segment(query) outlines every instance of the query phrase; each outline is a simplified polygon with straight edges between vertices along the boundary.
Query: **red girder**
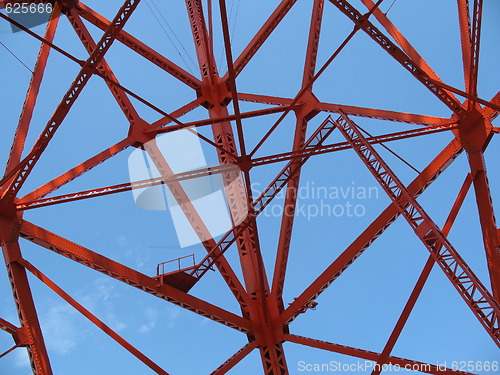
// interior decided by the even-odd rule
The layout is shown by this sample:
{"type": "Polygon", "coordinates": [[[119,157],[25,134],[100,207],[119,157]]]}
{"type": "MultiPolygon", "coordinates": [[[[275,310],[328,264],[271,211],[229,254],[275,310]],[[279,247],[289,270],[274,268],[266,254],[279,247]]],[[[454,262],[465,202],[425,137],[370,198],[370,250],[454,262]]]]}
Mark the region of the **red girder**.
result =
{"type": "MultiPolygon", "coordinates": [[[[116,39],[126,46],[153,63],[185,84],[197,91],[201,89],[201,82],[196,78],[154,50],[138,40],[126,32],[122,30],[117,34],[116,39]]],[[[111,22],[81,2],[77,2],[76,8],[79,12],[80,16],[97,27],[104,31],[105,31],[111,22]]]]}
{"type": "MultiPolygon", "coordinates": [[[[111,92],[122,111],[130,124],[132,124],[139,119],[139,116],[128,97],[126,96],[125,92],[115,85],[110,82],[118,83],[118,81],[105,59],[103,58],[100,64],[96,68],[102,75],[107,78],[106,83],[111,92]]],[[[77,11],[74,8],[69,11],[67,17],[79,38],[90,56],[96,48],[96,44],[90,33],[79,16],[77,11]]]]}
{"type": "Polygon", "coordinates": [[[283,348],[282,343],[280,343],[270,346],[259,347],[262,362],[264,371],[264,375],[288,375],[289,373],[283,348]]]}
{"type": "Polygon", "coordinates": [[[51,289],[63,299],[71,306],[104,332],[142,362],[158,374],[165,375],[170,375],[161,368],[155,363],[123,338],[102,321],[76,301],[50,279],[42,273],[30,263],[23,259],[18,259],[19,263],[26,269],[51,289]]]}
{"type": "Polygon", "coordinates": [[[248,332],[250,328],[249,321],[236,315],[165,284],[160,285],[157,280],[110,259],[89,249],[75,243],[27,221],[22,221],[20,231],[21,237],[76,262],[143,291],[207,318],[242,332],[248,332]]]}
{"type": "MultiPolygon", "coordinates": [[[[281,312],[284,308],[282,298],[283,291],[293,226],[295,209],[297,200],[297,194],[300,181],[300,166],[298,166],[293,178],[288,182],[284,204],[284,213],[282,217],[275,264],[274,269],[272,288],[273,297],[277,299],[280,306],[281,312]]],[[[314,78],[317,59],[317,55],[324,4],[324,0],[314,0],[308,42],[302,82],[302,88],[306,87],[310,81],[314,78]]],[[[311,111],[309,102],[303,109],[299,109],[296,113],[297,118],[293,144],[292,152],[300,151],[304,146],[305,139],[308,123],[308,119],[317,114],[316,110],[311,111]]],[[[312,95],[312,85],[308,90],[312,95]]],[[[322,145],[319,143],[312,146],[315,147],[322,145]]],[[[291,162],[301,164],[299,160],[291,162]]]]}
{"type": "Polygon", "coordinates": [[[225,374],[230,370],[237,364],[257,347],[256,340],[248,343],[230,357],[222,364],[209,375],[221,375],[225,374]]]}
{"type": "MultiPolygon", "coordinates": [[[[10,171],[16,165],[20,162],[33,113],[38,96],[51,48],[48,44],[43,43],[40,48],[39,52],[27,92],[12,145],[6,167],[6,173],[10,171]]],[[[57,27],[61,10],[59,4],[55,4],[43,38],[51,42],[53,41],[57,27]]]]}
{"type": "Polygon", "coordinates": [[[471,66],[471,28],[469,6],[469,0],[457,0],[461,44],[463,66],[464,76],[464,82],[468,92],[469,92],[468,88],[470,87],[469,80],[470,80],[471,66]]]}
{"type": "Polygon", "coordinates": [[[500,307],[477,277],[463,260],[445,236],[402,183],[386,164],[349,118],[343,117],[342,121],[337,121],[337,127],[342,133],[391,199],[434,258],[476,317],[500,348],[500,329],[499,325],[500,307]]]}
{"type": "MultiPolygon", "coordinates": [[[[490,107],[486,107],[488,108],[484,108],[484,112],[485,116],[490,122],[494,120],[499,114],[500,112],[499,110],[495,110],[490,107]]],[[[500,106],[500,90],[492,99],[493,100],[489,101],[497,106],[500,106]]]]}
{"type": "MultiPolygon", "coordinates": [[[[171,132],[187,128],[195,127],[199,127],[209,125],[217,125],[215,124],[231,121],[236,119],[238,117],[235,115],[227,115],[207,119],[184,123],[181,125],[175,125],[147,130],[145,134],[157,135],[171,132]]],[[[281,106],[279,107],[268,108],[247,112],[243,112],[238,116],[242,119],[257,117],[283,112],[289,108],[288,106],[281,106]]],[[[154,127],[156,122],[151,125],[154,127]]]]}
{"type": "MultiPolygon", "coordinates": [[[[287,341],[311,347],[342,354],[373,361],[377,361],[381,354],[375,352],[332,343],[324,341],[291,334],[289,334],[284,336],[287,341]]],[[[475,374],[459,371],[455,371],[448,368],[444,369],[435,365],[398,357],[390,356],[386,364],[397,365],[402,368],[412,369],[413,368],[418,369],[417,372],[422,372],[437,375],[473,375],[475,374]]]]}
{"type": "MultiPolygon", "coordinates": [[[[351,148],[348,142],[340,142],[340,143],[325,145],[319,145],[306,149],[300,150],[296,152],[289,152],[257,158],[252,160],[252,165],[257,166],[306,157],[304,156],[309,156],[335,152],[351,148]]],[[[371,144],[375,144],[382,143],[404,139],[447,131],[453,130],[458,127],[455,125],[445,125],[443,126],[434,126],[405,131],[370,137],[368,140],[371,144]]]]}
{"type": "MultiPolygon", "coordinates": [[[[26,272],[24,268],[19,262],[22,257],[14,227],[9,223],[2,220],[1,224],[2,228],[2,238],[0,238],[7,271],[13,294],[14,300],[24,336],[24,342],[27,348],[32,370],[34,375],[53,375],[44,340],[33,299],[26,272]],[[13,233],[3,234],[8,231],[13,233]]],[[[17,334],[21,333],[18,329],[17,334]]]]}
{"type": "MultiPolygon", "coordinates": [[[[372,375],[379,375],[382,370],[382,365],[386,363],[397,341],[400,336],[411,313],[435,264],[434,257],[430,255],[420,275],[402,312],[377,362],[377,364],[371,374],[372,375]]],[[[462,205],[472,182],[470,174],[468,174],[461,188],[443,227],[443,234],[448,235],[462,205]]]]}
{"type": "MultiPolygon", "coordinates": [[[[393,38],[402,49],[414,62],[417,66],[431,78],[436,81],[442,82],[438,75],[432,69],[425,60],[416,50],[387,17],[379,8],[374,10],[374,16],[393,38]]],[[[363,4],[369,9],[370,9],[375,5],[372,0],[362,0],[363,4]]],[[[453,94],[449,94],[455,99],[458,103],[458,100],[453,94]]]]}
{"type": "Polygon", "coordinates": [[[498,234],[496,221],[486,167],[483,154],[480,152],[475,153],[469,153],[468,155],[473,177],[473,182],[481,227],[482,231],[483,239],[493,295],[498,300],[500,300],[500,242],[498,234]]]}
{"type": "MultiPolygon", "coordinates": [[[[264,43],[288,12],[297,0],[282,0],[278,7],[275,10],[239,56],[234,63],[234,69],[236,77],[241,72],[251,59],[264,43]]],[[[227,76],[223,77],[227,79],[227,76]]]]}
{"type": "Polygon", "coordinates": [[[0,329],[1,329],[10,334],[14,336],[15,335],[17,335],[18,328],[11,323],[2,318],[0,318],[0,329]]]}
{"type": "Polygon", "coordinates": [[[134,140],[129,136],[116,144],[97,154],[86,161],[71,169],[28,194],[20,198],[20,202],[30,202],[42,198],[90,170],[101,163],[122,151],[133,144],[134,140]]]}
{"type": "MultiPolygon", "coordinates": [[[[313,301],[351,265],[397,218],[400,214],[395,205],[391,204],[357,237],[337,259],[326,268],[321,275],[317,277],[309,287],[297,297],[293,303],[283,312],[282,319],[284,323],[289,323],[294,320],[309,303],[313,301]]],[[[459,140],[455,138],[444,150],[440,152],[422,172],[408,186],[408,191],[415,196],[419,196],[458,156],[462,150],[459,140]]]]}
{"type": "Polygon", "coordinates": [[[96,48],[87,60],[55,111],[44,130],[36,142],[32,150],[27,157],[2,180],[0,184],[3,184],[14,176],[13,180],[4,196],[6,198],[12,201],[26,180],[31,171],[73,105],[93,73],[94,69],[98,66],[119,32],[124,26],[141,0],[126,0],[107,30],[98,43],[96,48]]]}
{"type": "MultiPolygon", "coordinates": [[[[85,199],[103,196],[113,194],[160,185],[166,183],[162,177],[155,178],[99,188],[68,194],[32,201],[19,200],[16,204],[16,209],[21,211],[36,208],[85,199]]],[[[240,171],[237,167],[230,164],[205,168],[182,173],[173,175],[168,181],[179,181],[217,174],[230,171],[240,171]]]]}
{"type": "Polygon", "coordinates": [[[473,96],[477,96],[477,86],[478,72],[479,60],[480,38],[481,28],[482,12],[482,8],[483,0],[474,0],[474,3],[472,17],[472,23],[470,39],[471,43],[470,62],[470,74],[469,83],[467,87],[467,92],[473,95],[473,96]]]}
{"type": "MultiPolygon", "coordinates": [[[[342,112],[352,116],[363,117],[398,122],[427,126],[448,124],[452,121],[448,118],[406,113],[379,109],[360,107],[338,104],[320,102],[316,104],[316,110],[333,113],[338,113],[342,112]]],[[[255,94],[239,93],[238,95],[240,100],[264,104],[272,105],[289,106],[293,101],[293,99],[268,96],[255,94]]]]}
{"type": "Polygon", "coordinates": [[[370,37],[425,86],[455,113],[459,116],[463,114],[464,110],[461,104],[450,95],[447,91],[436,85],[435,81],[412,60],[408,55],[399,48],[376,27],[349,3],[345,0],[328,0],[334,5],[370,37]]]}

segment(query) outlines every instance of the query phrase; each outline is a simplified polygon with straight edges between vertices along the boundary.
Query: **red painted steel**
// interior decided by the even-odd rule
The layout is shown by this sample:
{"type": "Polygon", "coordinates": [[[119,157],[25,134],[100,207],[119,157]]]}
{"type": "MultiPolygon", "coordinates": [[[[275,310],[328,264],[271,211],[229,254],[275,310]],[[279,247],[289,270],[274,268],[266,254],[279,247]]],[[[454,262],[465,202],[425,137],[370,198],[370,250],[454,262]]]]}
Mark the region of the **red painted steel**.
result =
{"type": "MultiPolygon", "coordinates": [[[[111,22],[80,1],[62,0],[57,2],[44,36],[40,37],[4,14],[0,16],[42,43],[0,187],[0,241],[20,321],[20,328],[0,318],[0,329],[12,335],[16,345],[0,356],[4,356],[20,346],[28,349],[34,375],[51,375],[52,371],[26,274],[27,270],[158,374],[169,374],[99,320],[23,257],[18,242],[19,237],[124,283],[245,334],[248,342],[211,374],[226,374],[255,349],[259,349],[264,375],[285,375],[289,373],[283,342],[287,341],[384,364],[415,366],[430,374],[467,374],[461,372],[390,355],[409,317],[434,263],[438,264],[495,342],[499,345],[500,243],[484,154],[498,128],[490,123],[500,114],[500,92],[488,102],[478,96],[477,87],[483,1],[475,0],[469,13],[469,0],[457,0],[465,91],[445,84],[379,7],[382,1],[362,0],[368,11],[365,15],[345,0],[313,0],[300,90],[291,98],[239,92],[237,79],[293,7],[297,0],[282,0],[240,54],[234,59],[226,2],[219,0],[222,37],[228,72],[220,76],[214,54],[214,4],[200,0],[185,0],[199,69],[199,78],[189,73],[149,46],[125,31],[123,27],[138,5],[140,0],[127,0],[111,22]],[[159,185],[169,188],[208,253],[199,263],[167,272],[159,266],[157,276],[148,276],[23,219],[22,211],[159,185]],[[381,353],[364,350],[291,334],[290,323],[316,305],[315,299],[345,271],[400,215],[406,219],[431,254],[381,353]],[[311,157],[342,150],[356,151],[393,201],[287,308],[283,300],[287,266],[292,246],[292,231],[301,171],[311,157]],[[316,98],[313,85],[355,35],[361,29],[452,111],[449,118],[323,102],[316,98]],[[125,116],[129,134],[122,140],[21,197],[17,194],[92,75],[103,79],[125,116]],[[196,98],[170,114],[119,83],[104,55],[115,40],[177,79],[182,84],[193,90],[196,98]],[[179,181],[220,173],[225,182],[233,181],[236,174],[243,181],[236,187],[224,184],[229,202],[238,213],[248,209],[249,216],[217,241],[211,238],[205,223],[190,201],[179,181]],[[48,195],[131,146],[146,149],[162,177],[53,196],[48,195]],[[55,50],[82,68],[28,155],[21,157],[50,50],[55,50]],[[455,137],[408,186],[404,186],[375,151],[372,145],[449,131],[455,137]],[[470,187],[474,187],[493,296],[477,278],[446,238],[470,187]],[[211,137],[197,136],[215,149],[221,165],[175,175],[154,141],[159,134],[204,126],[211,126],[211,137]],[[441,232],[416,199],[463,151],[467,154],[470,170],[441,232]],[[316,64],[324,8],[332,5],[354,23],[354,29],[318,70],[316,64]],[[265,268],[256,219],[284,188],[286,195],[273,268],[265,268]],[[235,314],[187,293],[195,284],[205,282],[204,275],[216,266],[240,306],[241,314],[235,314]],[[58,18],[63,15],[67,17],[90,57],[83,62],[53,43],[58,18]],[[294,138],[290,149],[256,157],[256,152],[291,112],[295,115],[294,138]],[[422,126],[415,129],[364,137],[347,115],[422,126]],[[252,196],[250,177],[255,167],[287,161],[258,198],[252,196]],[[271,114],[280,114],[279,119],[263,130],[268,132],[257,141],[252,151],[247,152],[246,119],[262,119],[271,114]],[[156,121],[148,123],[142,119],[133,104],[132,97],[160,115],[156,121]],[[342,115],[335,121],[328,117],[306,138],[308,125],[316,115],[335,112],[342,115]],[[241,281],[225,255],[235,242],[237,246],[241,269],[241,281]],[[209,114],[189,122],[178,121],[180,117],[202,105],[209,114]],[[337,127],[348,141],[328,144],[327,139],[337,127]],[[253,102],[266,106],[247,112],[241,112],[240,102],[253,102]],[[105,33],[96,44],[86,25],[91,24],[105,33]],[[387,32],[388,37],[370,21],[373,16],[387,32]],[[272,285],[267,281],[268,273],[273,274],[272,285]],[[466,98],[462,104],[456,96],[466,98]]],[[[28,0],[0,0],[0,9],[8,3],[33,3],[28,0]]]]}
{"type": "Polygon", "coordinates": [[[337,126],[394,203],[402,215],[407,221],[449,279],[482,325],[500,348],[500,307],[482,283],[472,271],[440,230],[420,205],[364,137],[356,126],[348,117],[344,116],[342,121],[337,121],[337,126]]]}

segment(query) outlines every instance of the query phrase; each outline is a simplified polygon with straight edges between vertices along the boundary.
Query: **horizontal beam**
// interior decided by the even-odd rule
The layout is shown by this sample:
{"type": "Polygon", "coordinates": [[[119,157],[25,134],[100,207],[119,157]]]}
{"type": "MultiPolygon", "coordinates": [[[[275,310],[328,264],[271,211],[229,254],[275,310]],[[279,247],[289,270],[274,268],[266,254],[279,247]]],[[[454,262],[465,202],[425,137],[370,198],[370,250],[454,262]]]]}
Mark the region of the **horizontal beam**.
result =
{"type": "MultiPolygon", "coordinates": [[[[360,107],[340,104],[322,102],[318,102],[315,109],[320,111],[339,114],[342,112],[352,116],[376,119],[427,126],[435,125],[440,126],[454,122],[448,118],[416,114],[394,111],[380,109],[360,107]]],[[[255,94],[239,93],[238,98],[243,101],[278,106],[288,106],[292,104],[293,99],[255,94]]],[[[303,102],[299,101],[297,107],[303,102]]]]}
{"type": "Polygon", "coordinates": [[[16,205],[16,209],[20,211],[43,207],[58,204],[103,196],[139,189],[165,184],[171,181],[180,181],[229,172],[241,171],[238,167],[230,164],[225,164],[214,167],[210,167],[177,174],[168,179],[164,179],[160,177],[127,183],[99,188],[73,193],[32,201],[26,201],[20,200],[16,205]]]}
{"type": "Polygon", "coordinates": [[[23,238],[104,274],[160,298],[200,315],[242,332],[248,332],[250,328],[249,322],[245,319],[165,284],[160,285],[158,281],[150,277],[77,244],[29,222],[23,220],[21,224],[20,235],[23,238]]]}
{"type": "MultiPolygon", "coordinates": [[[[287,334],[283,337],[287,341],[302,345],[329,351],[346,355],[371,361],[377,361],[381,354],[371,351],[356,348],[301,336],[292,334],[287,334]]],[[[386,363],[395,366],[409,370],[437,375],[474,375],[472,373],[457,371],[423,362],[397,357],[389,356],[386,363]]]]}
{"type": "MultiPolygon", "coordinates": [[[[306,157],[306,156],[324,154],[349,149],[351,148],[348,142],[340,142],[335,144],[331,144],[294,152],[289,152],[262,157],[251,160],[252,166],[257,166],[306,157]]],[[[453,125],[433,126],[406,131],[386,134],[367,138],[370,143],[373,144],[383,143],[432,134],[456,129],[458,125],[452,124],[453,125]]]]}
{"type": "Polygon", "coordinates": [[[129,147],[134,143],[134,139],[132,137],[128,137],[99,153],[82,163],[64,173],[24,196],[18,202],[27,202],[34,201],[43,197],[58,189],[78,177],[122,151],[129,147]]]}
{"type": "MultiPolygon", "coordinates": [[[[185,123],[181,125],[174,125],[167,127],[158,128],[145,131],[146,133],[155,135],[160,134],[171,132],[179,130],[186,128],[197,127],[216,124],[235,120],[239,117],[235,115],[230,115],[226,116],[207,119],[190,122],[185,123]]],[[[248,112],[244,112],[240,114],[239,118],[243,119],[250,118],[284,112],[291,107],[284,106],[280,107],[269,108],[253,111],[248,112]]]]}
{"type": "MultiPolygon", "coordinates": [[[[234,74],[236,78],[257,52],[292,7],[297,0],[282,0],[281,2],[265,23],[238,57],[234,63],[234,74]]],[[[224,79],[228,79],[229,73],[227,73],[224,79]]]]}
{"type": "Polygon", "coordinates": [[[0,329],[12,335],[17,335],[18,328],[16,326],[2,318],[0,318],[0,329]]]}

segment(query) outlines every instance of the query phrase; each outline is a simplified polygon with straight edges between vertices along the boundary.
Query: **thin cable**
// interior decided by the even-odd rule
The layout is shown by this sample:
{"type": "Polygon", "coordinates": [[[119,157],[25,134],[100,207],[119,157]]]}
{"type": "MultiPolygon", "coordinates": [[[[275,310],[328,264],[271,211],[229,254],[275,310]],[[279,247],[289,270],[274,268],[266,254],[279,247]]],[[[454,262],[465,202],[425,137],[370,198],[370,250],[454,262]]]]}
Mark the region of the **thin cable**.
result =
{"type": "Polygon", "coordinates": [[[387,10],[384,14],[387,15],[388,13],[391,9],[397,0],[394,0],[387,10]]]}
{"type": "MultiPolygon", "coordinates": [[[[259,142],[249,154],[252,157],[280,124],[284,119],[290,112],[300,99],[305,92],[311,88],[314,83],[328,67],[333,61],[340,53],[343,49],[360,29],[362,27],[358,24],[355,24],[354,28],[341,44],[323,65],[319,70],[302,88],[295,97],[289,107],[279,118],[259,142]]],[[[368,20],[371,15],[380,5],[384,0],[378,0],[376,4],[362,17],[367,20],[368,20]]]]}
{"type": "MultiPolygon", "coordinates": [[[[396,157],[409,167],[415,171],[416,173],[421,174],[421,172],[403,158],[396,153],[383,143],[380,143],[380,145],[396,157]]],[[[356,124],[356,127],[360,129],[363,132],[370,137],[373,137],[373,135],[369,133],[369,132],[365,130],[360,126],[356,124]]]]}
{"type": "MultiPolygon", "coordinates": [[[[168,22],[161,11],[156,4],[154,0],[150,0],[160,16],[163,20],[168,28],[172,33],[174,37],[177,41],[184,52],[193,65],[195,72],[198,68],[197,65],[180,40],[177,36],[175,32],[169,24],[168,22]]],[[[191,71],[190,72],[194,75],[191,71]]]]}
{"type": "MultiPolygon", "coordinates": [[[[235,20],[232,24],[233,14],[233,9],[237,9],[236,10],[236,14],[239,7],[239,0],[238,1],[237,7],[235,8],[234,7],[235,0],[232,0],[229,12],[228,24],[231,24],[232,26],[231,36],[230,37],[232,41],[233,39],[235,24],[237,15],[236,15],[235,20]]],[[[224,54],[225,49],[222,49],[221,52],[219,60],[219,67],[222,68],[222,65],[224,61],[225,64],[227,69],[227,63],[223,60],[224,54]]]]}
{"type": "Polygon", "coordinates": [[[235,29],[238,17],[239,8],[240,2],[240,0],[238,0],[236,7],[235,15],[232,27],[231,36],[231,40],[235,39],[234,38],[235,29]]]}
{"type": "Polygon", "coordinates": [[[149,2],[149,0],[146,0],[146,4],[162,29],[165,34],[180,57],[184,63],[190,73],[194,75],[190,68],[189,64],[188,64],[170,36],[158,17],[151,6],[149,2]]]}
{"type": "Polygon", "coordinates": [[[34,72],[12,51],[4,44],[1,41],[0,43],[12,56],[13,56],[27,69],[33,74],[34,74],[34,72]]]}

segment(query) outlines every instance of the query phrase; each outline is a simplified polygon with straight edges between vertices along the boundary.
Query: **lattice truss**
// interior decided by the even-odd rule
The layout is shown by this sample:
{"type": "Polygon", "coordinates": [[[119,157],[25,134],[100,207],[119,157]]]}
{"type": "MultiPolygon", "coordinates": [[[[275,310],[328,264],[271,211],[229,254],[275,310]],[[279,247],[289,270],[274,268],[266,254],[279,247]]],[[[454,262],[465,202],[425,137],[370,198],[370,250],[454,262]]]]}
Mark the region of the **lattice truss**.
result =
{"type": "MultiPolygon", "coordinates": [[[[168,375],[171,357],[160,366],[96,316],[23,256],[19,243],[21,239],[171,303],[241,333],[247,343],[211,373],[224,375],[252,352],[261,358],[263,373],[277,375],[295,373],[287,363],[283,343],[290,342],[376,363],[404,366],[422,365],[422,371],[432,374],[463,374],[459,369],[415,361],[411,352],[403,358],[392,353],[433,268],[444,274],[470,311],[468,317],[500,347],[500,268],[499,231],[496,224],[484,153],[499,128],[492,125],[500,110],[500,92],[491,99],[483,99],[477,89],[483,0],[456,0],[463,65],[463,90],[443,82],[383,11],[391,4],[362,0],[354,5],[342,0],[314,0],[307,2],[308,34],[300,88],[286,97],[238,91],[238,78],[285,21],[288,13],[305,1],[282,0],[241,52],[235,54],[226,1],[185,0],[199,72],[192,74],[124,30],[145,4],[139,0],[126,0],[111,21],[79,0],[52,1],[53,10],[42,37],[18,23],[5,12],[0,14],[3,23],[11,23],[39,42],[40,47],[0,186],[0,241],[19,319],[19,325],[0,318],[0,328],[12,336],[16,344],[4,356],[19,347],[26,347],[34,374],[47,375],[54,373],[29,283],[36,278],[154,372],[168,375]],[[143,273],[25,219],[32,212],[44,213],[45,207],[100,197],[165,183],[198,235],[204,239],[208,229],[183,189],[182,180],[214,174],[233,179],[234,169],[225,169],[226,164],[240,167],[243,185],[227,192],[230,202],[248,202],[249,214],[243,222],[223,236],[201,242],[205,255],[192,267],[178,271],[187,278],[174,279],[143,273]],[[379,353],[295,334],[292,322],[300,315],[313,319],[318,297],[350,267],[393,222],[407,224],[408,233],[400,235],[419,239],[429,257],[379,353]],[[312,160],[327,160],[328,154],[343,151],[357,156],[380,185],[390,203],[343,251],[339,251],[319,276],[303,271],[301,277],[309,283],[306,289],[292,292],[298,297],[286,302],[283,294],[288,261],[296,252],[312,252],[316,242],[298,226],[293,234],[307,238],[308,249],[291,247],[301,174],[312,160]],[[353,41],[361,35],[410,78],[415,78],[436,102],[444,104],[450,116],[441,117],[337,104],[319,100],[314,89],[353,41]],[[127,120],[118,119],[129,128],[123,139],[54,178],[46,164],[41,167],[46,149],[57,148],[56,134],[65,126],[73,108],[92,77],[106,85],[127,120]],[[188,99],[174,111],[119,81],[120,74],[105,59],[109,48],[119,44],[178,82],[180,96],[188,99]],[[132,148],[142,148],[151,158],[162,177],[62,194],[57,191],[89,173],[95,167],[132,148]],[[157,135],[188,128],[198,128],[200,139],[217,154],[220,166],[175,175],[154,140],[157,135]],[[49,53],[77,67],[78,73],[34,143],[28,148],[28,132],[47,68],[49,53]],[[390,142],[433,134],[449,134],[453,139],[409,182],[404,172],[396,173],[381,155],[390,142]],[[485,259],[486,276],[479,279],[447,237],[472,186],[485,250],[476,248],[476,258],[485,259]],[[448,194],[459,191],[442,227],[416,199],[457,159],[469,165],[463,173],[464,182],[460,189],[450,182],[448,194]],[[191,293],[215,276],[207,271],[215,269],[234,297],[238,312],[229,311],[191,293]],[[279,194],[284,194],[285,215],[280,218],[280,230],[275,243],[265,244],[259,240],[260,216],[279,194]],[[353,26],[330,52],[322,64],[317,61],[319,45],[333,36],[319,32],[334,11],[353,26]],[[59,25],[68,20],[88,55],[72,53],[73,47],[57,44],[55,37],[59,25]],[[277,130],[289,125],[293,139],[291,151],[267,153],[261,150],[272,150],[277,130]],[[273,164],[278,171],[258,196],[252,195],[251,185],[261,169],[273,164]],[[49,181],[29,191],[21,190],[36,167],[45,168],[49,181]],[[356,122],[379,120],[377,135],[367,133],[356,122]],[[221,64],[214,51],[214,33],[218,31],[225,61],[221,64]],[[153,122],[140,115],[145,109],[157,117],[153,122]],[[194,112],[198,119],[185,121],[183,117],[194,112]],[[262,135],[252,134],[257,123],[257,118],[262,135]],[[274,262],[264,262],[269,249],[274,262]],[[400,125],[404,131],[386,132],[400,125]],[[222,66],[227,66],[227,73],[219,74],[222,66]]],[[[342,177],[342,170],[325,161],[322,172],[342,177]]],[[[157,344],[167,349],[176,339],[166,337],[157,344]]],[[[430,310],[426,313],[438,320],[448,319],[430,310]]],[[[328,332],[328,321],[314,323],[328,332]]],[[[13,123],[2,123],[2,130],[16,127],[13,123]]],[[[80,232],[85,230],[85,223],[74,223],[80,232]]],[[[423,149],[414,154],[425,158],[427,150],[423,149]]],[[[330,83],[331,90],[348,90],[330,83]]],[[[399,238],[395,246],[403,246],[406,240],[399,238]]],[[[213,347],[219,345],[217,337],[211,339],[213,347]]],[[[140,74],[128,65],[129,74],[140,74]]],[[[381,369],[374,368],[371,374],[379,374],[381,369]]],[[[15,0],[9,3],[35,3],[15,0]]],[[[0,0],[2,9],[9,2],[0,0]]],[[[164,90],[176,91],[175,85],[164,90]]]]}

